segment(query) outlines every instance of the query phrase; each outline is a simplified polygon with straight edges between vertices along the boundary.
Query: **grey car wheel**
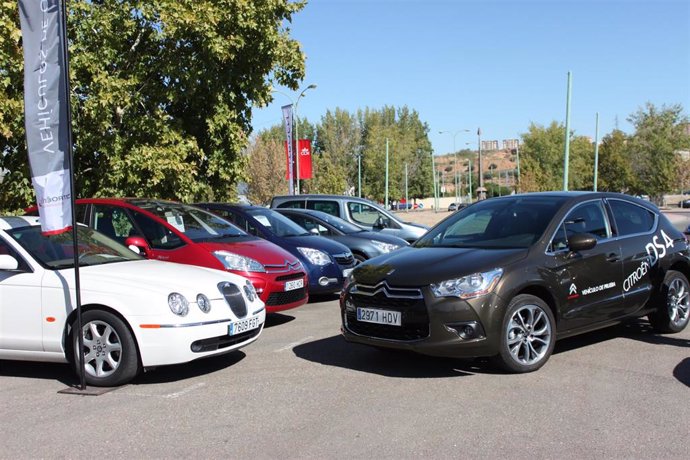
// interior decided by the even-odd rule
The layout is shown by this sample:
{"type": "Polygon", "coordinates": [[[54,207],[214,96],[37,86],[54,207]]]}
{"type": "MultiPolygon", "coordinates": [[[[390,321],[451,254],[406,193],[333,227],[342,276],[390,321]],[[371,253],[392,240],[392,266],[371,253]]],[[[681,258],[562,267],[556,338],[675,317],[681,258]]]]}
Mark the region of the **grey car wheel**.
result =
{"type": "MultiPolygon", "coordinates": [[[[122,320],[116,316],[108,312],[97,310],[90,310],[83,313],[82,318],[83,350],[85,375],[87,384],[98,386],[117,386],[126,383],[135,377],[139,368],[139,361],[135,343],[129,330],[122,320]]],[[[75,353],[75,368],[79,374],[79,363],[76,357],[79,349],[77,336],[73,333],[73,341],[75,353]]]]}
{"type": "Polygon", "coordinates": [[[547,304],[539,298],[531,295],[524,294],[515,297],[508,307],[504,318],[501,336],[500,351],[498,358],[502,367],[511,372],[529,372],[539,369],[549,358],[553,350],[555,342],[555,323],[553,315],[547,304]]]}
{"type": "Polygon", "coordinates": [[[670,269],[665,276],[662,288],[659,309],[654,313],[649,316],[650,323],[657,331],[665,333],[674,333],[683,331],[688,324],[690,317],[690,284],[687,278],[681,273],[670,269]]]}

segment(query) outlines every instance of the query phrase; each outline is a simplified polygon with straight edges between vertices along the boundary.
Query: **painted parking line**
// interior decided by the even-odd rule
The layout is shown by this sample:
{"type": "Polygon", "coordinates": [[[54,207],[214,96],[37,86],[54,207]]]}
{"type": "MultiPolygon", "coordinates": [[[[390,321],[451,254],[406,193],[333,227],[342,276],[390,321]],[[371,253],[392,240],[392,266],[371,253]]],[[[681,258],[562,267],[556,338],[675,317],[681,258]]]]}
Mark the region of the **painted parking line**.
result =
{"type": "Polygon", "coordinates": [[[277,353],[289,350],[310,340],[314,338],[313,336],[309,336],[302,339],[298,341],[294,342],[293,342],[285,346],[275,350],[273,351],[277,353]]]}

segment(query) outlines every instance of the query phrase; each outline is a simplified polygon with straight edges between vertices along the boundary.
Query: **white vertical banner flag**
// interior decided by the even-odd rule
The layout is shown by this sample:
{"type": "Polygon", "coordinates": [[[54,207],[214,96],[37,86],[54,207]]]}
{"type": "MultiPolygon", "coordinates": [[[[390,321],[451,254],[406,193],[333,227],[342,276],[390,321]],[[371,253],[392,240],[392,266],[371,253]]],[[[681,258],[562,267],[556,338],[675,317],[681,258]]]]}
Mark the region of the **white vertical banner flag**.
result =
{"type": "Polygon", "coordinates": [[[292,105],[291,104],[282,107],[283,116],[283,120],[286,132],[287,146],[287,173],[289,189],[289,194],[294,196],[294,172],[295,174],[294,164],[295,156],[293,140],[293,122],[292,105]]]}
{"type": "Polygon", "coordinates": [[[42,232],[48,234],[57,234],[70,229],[72,224],[69,130],[66,50],[67,42],[62,25],[63,10],[59,0],[19,0],[19,7],[22,35],[25,73],[24,79],[25,126],[30,168],[38,206],[42,232]]]}

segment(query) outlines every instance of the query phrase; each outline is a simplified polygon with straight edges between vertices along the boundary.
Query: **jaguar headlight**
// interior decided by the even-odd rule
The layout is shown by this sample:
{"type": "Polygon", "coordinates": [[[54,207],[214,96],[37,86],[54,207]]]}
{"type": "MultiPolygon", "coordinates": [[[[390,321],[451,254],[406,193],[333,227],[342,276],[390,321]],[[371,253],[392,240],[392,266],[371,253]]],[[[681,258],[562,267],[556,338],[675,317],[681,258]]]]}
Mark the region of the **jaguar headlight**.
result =
{"type": "Polygon", "coordinates": [[[298,251],[311,263],[318,266],[323,266],[331,263],[331,258],[324,252],[313,248],[297,247],[298,251]]]}
{"type": "Polygon", "coordinates": [[[186,316],[189,310],[189,303],[185,297],[181,294],[174,292],[168,295],[168,304],[170,309],[175,315],[182,316],[186,316]]]}
{"type": "Polygon", "coordinates": [[[399,248],[401,246],[394,244],[387,243],[380,241],[374,240],[370,240],[373,246],[377,248],[382,254],[388,253],[399,248]]]}
{"type": "Polygon", "coordinates": [[[220,250],[212,253],[223,264],[226,269],[231,270],[247,272],[265,272],[265,267],[257,261],[248,257],[237,254],[227,251],[220,250]]]}
{"type": "Polygon", "coordinates": [[[458,297],[462,299],[469,299],[481,296],[491,292],[502,276],[503,269],[497,268],[490,271],[481,273],[477,273],[462,277],[431,284],[431,289],[435,297],[458,297]]]}
{"type": "Polygon", "coordinates": [[[209,299],[203,294],[198,294],[196,298],[197,304],[200,310],[204,313],[209,313],[211,309],[211,303],[209,299]]]}

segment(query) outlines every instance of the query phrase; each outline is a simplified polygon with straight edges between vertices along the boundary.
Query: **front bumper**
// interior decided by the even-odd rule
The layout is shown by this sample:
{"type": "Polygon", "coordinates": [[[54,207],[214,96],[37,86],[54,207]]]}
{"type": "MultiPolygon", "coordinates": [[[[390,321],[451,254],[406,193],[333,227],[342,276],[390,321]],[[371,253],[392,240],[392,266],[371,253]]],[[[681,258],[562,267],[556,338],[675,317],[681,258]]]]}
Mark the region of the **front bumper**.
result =
{"type": "Polygon", "coordinates": [[[298,307],[308,302],[308,284],[309,280],[305,273],[301,271],[281,273],[263,273],[256,277],[254,273],[239,273],[248,278],[259,294],[259,298],[265,303],[267,313],[282,311],[298,307]],[[303,279],[303,288],[285,291],[286,282],[299,279],[303,279]]]}
{"type": "Polygon", "coordinates": [[[406,288],[397,289],[386,286],[379,289],[359,290],[352,286],[342,293],[340,301],[342,326],[340,331],[347,341],[385,348],[407,350],[434,356],[457,357],[471,357],[492,356],[497,354],[503,313],[507,304],[494,293],[474,299],[464,300],[452,297],[444,298],[436,298],[427,287],[410,289],[406,288]],[[401,313],[401,325],[382,325],[357,320],[357,307],[387,310],[401,313]]]}
{"type": "Polygon", "coordinates": [[[197,321],[190,319],[186,321],[182,318],[180,322],[172,323],[167,315],[163,319],[159,316],[139,316],[131,318],[132,329],[135,334],[143,366],[148,367],[183,363],[206,357],[222,354],[237,350],[246,346],[257,340],[261,333],[265,323],[266,311],[263,307],[260,311],[249,312],[247,317],[258,317],[258,327],[233,335],[229,335],[229,324],[237,319],[226,317],[197,321]]]}

